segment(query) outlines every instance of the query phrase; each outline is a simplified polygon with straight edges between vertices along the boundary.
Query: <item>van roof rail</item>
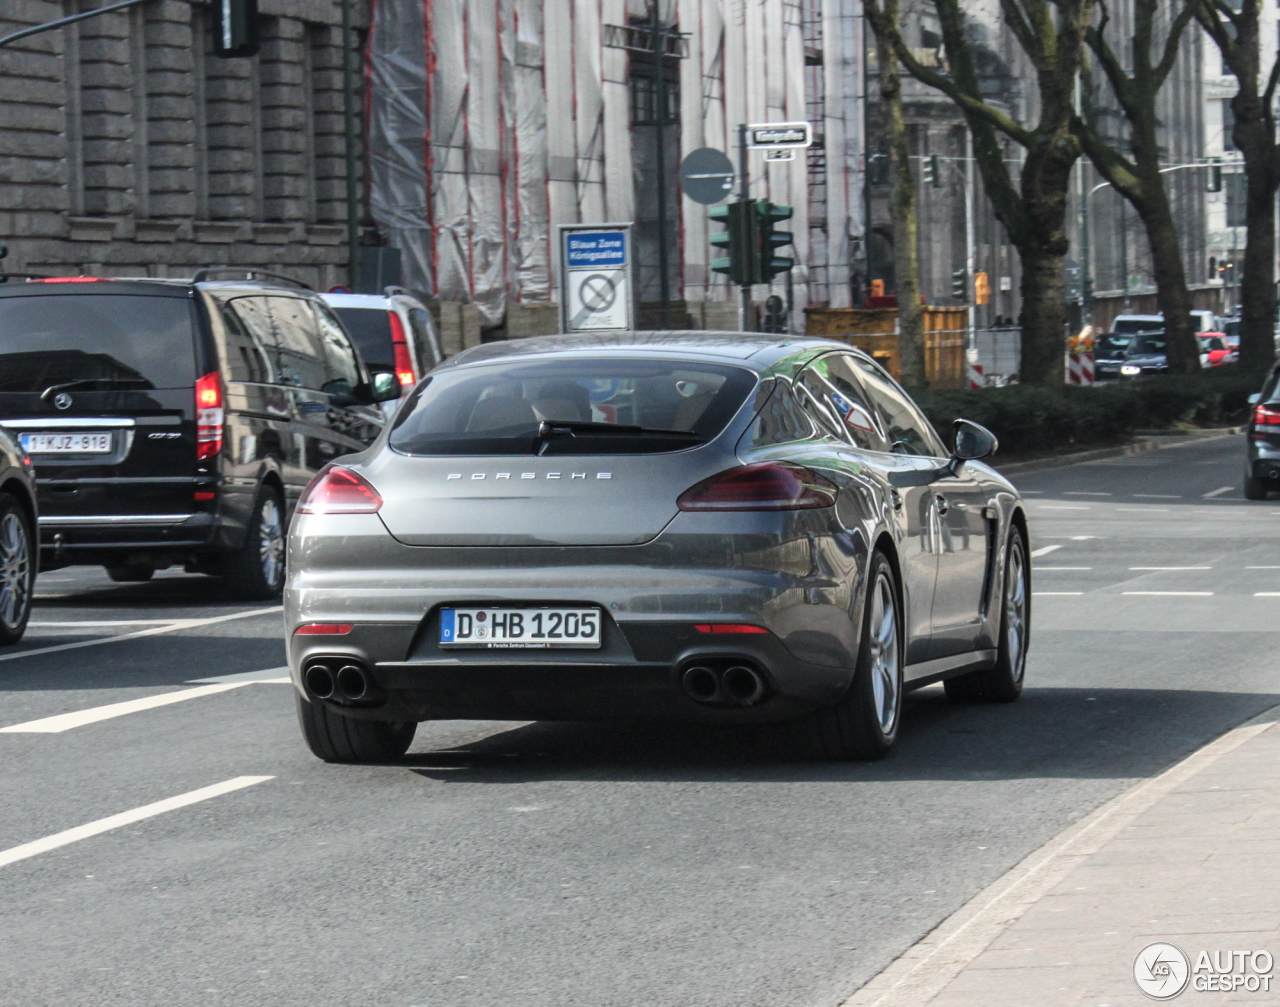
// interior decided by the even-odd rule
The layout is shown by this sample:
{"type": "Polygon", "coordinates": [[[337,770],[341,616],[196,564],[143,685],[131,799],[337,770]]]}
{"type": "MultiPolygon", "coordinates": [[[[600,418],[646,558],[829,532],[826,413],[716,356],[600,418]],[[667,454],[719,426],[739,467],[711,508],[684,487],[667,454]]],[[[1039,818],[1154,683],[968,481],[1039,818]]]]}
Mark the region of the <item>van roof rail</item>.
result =
{"type": "Polygon", "coordinates": [[[196,283],[209,279],[212,275],[222,273],[239,273],[248,274],[246,278],[264,277],[288,283],[309,291],[315,289],[305,282],[289,276],[253,267],[245,267],[222,265],[205,267],[197,271],[190,282],[196,283]]]}

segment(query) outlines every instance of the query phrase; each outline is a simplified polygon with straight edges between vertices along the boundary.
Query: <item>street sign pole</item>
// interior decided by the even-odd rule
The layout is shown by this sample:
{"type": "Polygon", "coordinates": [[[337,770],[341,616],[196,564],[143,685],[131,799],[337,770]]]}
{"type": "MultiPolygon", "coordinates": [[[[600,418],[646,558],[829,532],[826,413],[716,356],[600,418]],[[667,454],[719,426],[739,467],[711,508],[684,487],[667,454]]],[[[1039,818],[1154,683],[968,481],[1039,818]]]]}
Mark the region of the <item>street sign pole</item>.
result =
{"type": "Polygon", "coordinates": [[[656,162],[658,178],[657,194],[659,225],[658,248],[659,265],[660,315],[662,329],[670,329],[670,291],[667,237],[668,212],[667,208],[665,138],[666,134],[666,107],[667,95],[665,77],[665,62],[666,32],[660,21],[660,10],[658,0],[654,0],[652,26],[655,67],[655,82],[656,162]]]}
{"type": "MultiPolygon", "coordinates": [[[[749,199],[749,186],[747,152],[747,124],[739,124],[739,198],[744,202],[749,199]]],[[[750,311],[751,285],[743,284],[740,288],[739,321],[739,331],[748,331],[748,323],[750,311]]]]}

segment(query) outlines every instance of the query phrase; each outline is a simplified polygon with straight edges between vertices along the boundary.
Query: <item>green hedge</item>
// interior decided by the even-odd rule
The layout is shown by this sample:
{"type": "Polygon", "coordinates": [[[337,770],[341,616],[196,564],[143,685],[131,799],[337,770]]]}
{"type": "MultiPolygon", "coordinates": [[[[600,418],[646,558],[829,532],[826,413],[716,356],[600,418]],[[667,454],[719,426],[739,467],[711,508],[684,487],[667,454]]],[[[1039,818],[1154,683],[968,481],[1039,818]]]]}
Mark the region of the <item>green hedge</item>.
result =
{"type": "Polygon", "coordinates": [[[1123,442],[1139,430],[1225,426],[1244,421],[1248,410],[1247,396],[1260,388],[1264,376],[1240,371],[1235,365],[1225,365],[1195,376],[1171,376],[1107,382],[1091,387],[1064,386],[1060,389],[1021,385],[973,390],[922,390],[912,394],[946,440],[953,420],[961,416],[990,428],[1000,440],[1002,457],[1040,455],[1123,442]]]}

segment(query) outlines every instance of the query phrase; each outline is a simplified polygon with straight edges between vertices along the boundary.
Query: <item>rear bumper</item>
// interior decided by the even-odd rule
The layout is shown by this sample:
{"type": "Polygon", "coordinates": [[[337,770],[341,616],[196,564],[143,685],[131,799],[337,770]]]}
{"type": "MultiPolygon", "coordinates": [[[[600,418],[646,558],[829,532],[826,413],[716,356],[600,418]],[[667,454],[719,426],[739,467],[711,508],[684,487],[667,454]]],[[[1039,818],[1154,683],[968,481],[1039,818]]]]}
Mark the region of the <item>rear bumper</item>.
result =
{"type": "Polygon", "coordinates": [[[302,676],[310,661],[349,658],[362,664],[376,688],[377,705],[355,704],[343,712],[380,719],[572,719],[651,717],[727,721],[778,720],[840,699],[852,678],[859,629],[850,613],[862,611],[854,595],[867,554],[858,537],[834,534],[817,512],[797,512],[785,537],[756,534],[700,533],[698,519],[675,524],[651,543],[642,546],[491,549],[410,548],[392,540],[376,517],[296,518],[290,540],[290,576],[284,596],[291,672],[300,693],[312,700],[302,676]],[[599,651],[509,651],[440,649],[438,613],[444,606],[475,603],[522,605],[594,605],[604,613],[603,645],[599,651]],[[762,700],[744,708],[702,704],[689,697],[682,684],[684,672],[695,662],[725,667],[735,661],[755,668],[768,685],[762,700]],[[746,622],[769,630],[763,634],[706,635],[694,629],[698,623],[746,622]],[[346,636],[293,636],[299,624],[330,621],[355,627],[346,636]],[[344,564],[324,554],[330,549],[361,560],[344,564]],[[488,565],[474,567],[478,553],[488,565]]]}
{"type": "Polygon", "coordinates": [[[190,514],[106,515],[42,515],[39,522],[42,558],[70,562],[94,562],[96,556],[142,551],[187,550],[204,547],[212,543],[218,527],[217,515],[210,513],[190,514]]]}

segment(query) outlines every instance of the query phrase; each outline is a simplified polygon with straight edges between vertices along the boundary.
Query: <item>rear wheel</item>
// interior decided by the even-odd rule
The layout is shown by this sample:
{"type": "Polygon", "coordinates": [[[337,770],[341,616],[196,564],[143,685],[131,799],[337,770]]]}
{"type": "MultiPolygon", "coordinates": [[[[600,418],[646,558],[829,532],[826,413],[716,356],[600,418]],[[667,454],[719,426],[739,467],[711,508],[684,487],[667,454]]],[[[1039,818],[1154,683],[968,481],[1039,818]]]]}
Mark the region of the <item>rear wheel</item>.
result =
{"type": "Polygon", "coordinates": [[[271,600],[280,597],[285,577],[285,534],[283,505],[278,491],[270,485],[265,485],[259,489],[243,547],[230,561],[225,568],[226,583],[229,590],[238,597],[253,600],[271,600]]]}
{"type": "Polygon", "coordinates": [[[390,762],[402,757],[412,742],[417,726],[416,722],[394,722],[367,720],[343,716],[317,702],[310,702],[295,693],[299,722],[304,738],[313,754],[327,762],[364,764],[390,762]]]}
{"type": "Polygon", "coordinates": [[[947,698],[954,702],[1012,702],[1018,699],[1023,687],[1030,622],[1030,584],[1026,545],[1021,530],[1015,526],[1011,532],[1007,551],[998,653],[994,666],[945,680],[947,698]]]}
{"type": "Polygon", "coordinates": [[[16,644],[23,635],[29,617],[36,569],[34,538],[25,513],[15,498],[8,493],[0,493],[0,645],[16,644]]]}
{"type": "Polygon", "coordinates": [[[899,598],[894,572],[886,557],[877,550],[871,557],[861,639],[853,680],[844,697],[834,706],[817,710],[805,718],[804,723],[811,740],[825,757],[832,759],[874,760],[886,756],[896,739],[900,722],[903,692],[903,650],[899,598]]]}
{"type": "Polygon", "coordinates": [[[1263,480],[1250,476],[1246,476],[1244,482],[1244,494],[1246,499],[1257,501],[1266,499],[1268,491],[1267,483],[1263,480]]]}

